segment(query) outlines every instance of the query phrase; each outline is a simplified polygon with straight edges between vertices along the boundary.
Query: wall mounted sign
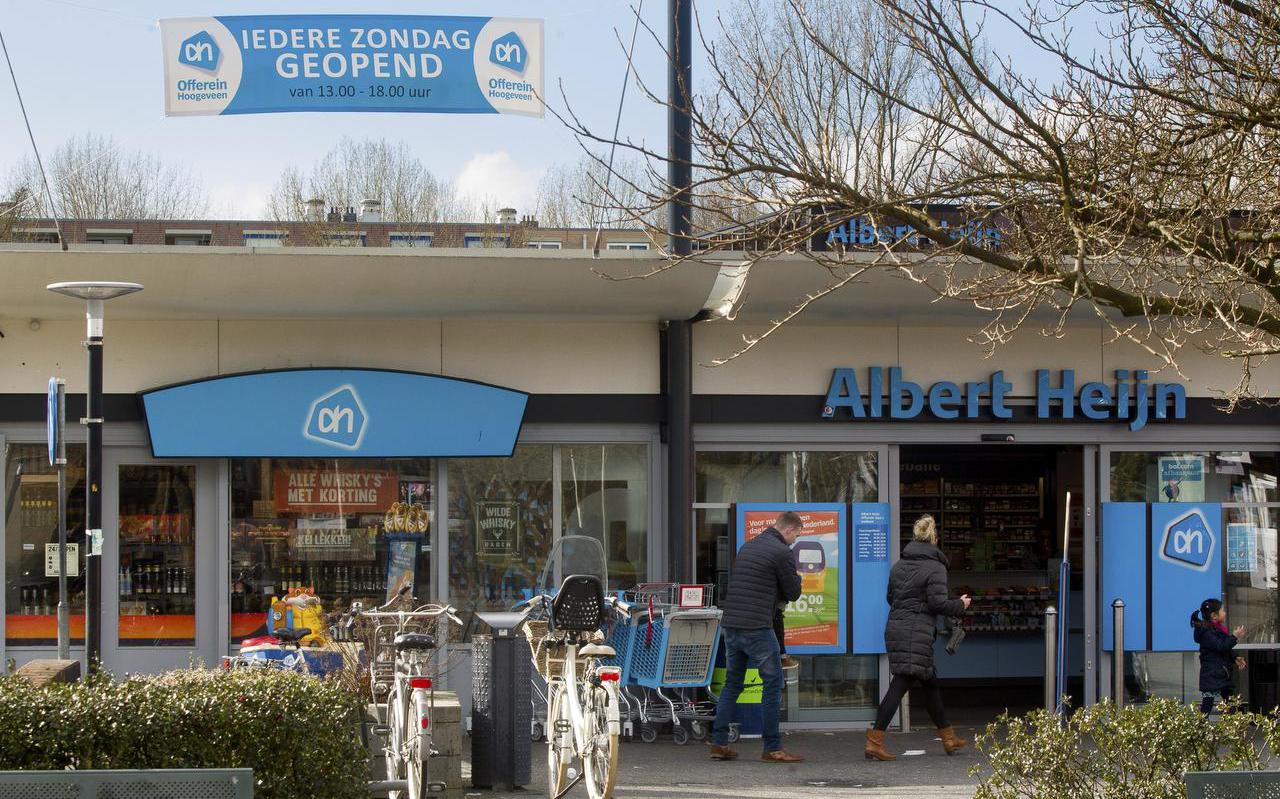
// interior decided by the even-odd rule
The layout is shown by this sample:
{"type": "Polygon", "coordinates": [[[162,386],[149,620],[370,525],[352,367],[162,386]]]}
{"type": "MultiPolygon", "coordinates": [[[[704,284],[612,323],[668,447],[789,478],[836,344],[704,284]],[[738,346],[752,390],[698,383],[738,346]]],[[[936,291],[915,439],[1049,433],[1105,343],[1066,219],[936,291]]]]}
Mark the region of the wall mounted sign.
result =
{"type": "Polygon", "coordinates": [[[847,574],[844,563],[847,556],[847,506],[840,503],[740,503],[736,507],[737,548],[768,530],[781,512],[790,511],[799,513],[804,523],[803,531],[793,547],[802,584],[800,599],[788,604],[784,617],[785,639],[788,652],[795,654],[842,654],[846,652],[847,608],[846,594],[847,574]]]}
{"type": "Polygon", "coordinates": [[[183,18],[160,20],[164,57],[165,113],[169,116],[236,114],[312,111],[465,113],[499,113],[541,117],[543,113],[543,21],[535,19],[401,15],[263,15],[183,18]]]}
{"type": "Polygon", "coordinates": [[[523,420],[528,395],[523,392],[442,376],[383,370],[343,369],[301,369],[251,373],[207,379],[143,392],[142,399],[153,454],[157,457],[412,457],[510,456],[523,420]]]}
{"type": "MultiPolygon", "coordinates": [[[[887,223],[878,225],[866,217],[854,217],[829,231],[826,238],[828,246],[836,244],[862,247],[904,245],[915,248],[926,248],[934,246],[933,242],[918,232],[913,225],[887,223]]],[[[946,220],[939,220],[938,225],[945,230],[951,241],[964,240],[971,244],[990,249],[999,249],[1002,239],[1002,231],[995,225],[979,221],[953,225],[946,220]]]]}
{"type": "Polygon", "coordinates": [[[419,537],[410,535],[388,536],[387,562],[386,599],[388,603],[397,596],[404,586],[414,586],[416,578],[416,567],[419,537]]]}
{"type": "Polygon", "coordinates": [[[476,525],[476,553],[481,559],[503,561],[519,556],[521,547],[520,503],[511,501],[477,501],[474,510],[476,525]]]}
{"type": "Polygon", "coordinates": [[[853,503],[851,507],[852,543],[853,555],[852,570],[852,653],[857,654],[881,654],[886,652],[884,634],[889,608],[887,596],[890,567],[890,507],[888,503],[853,503]]]}
{"type": "MultiPolygon", "coordinates": [[[[60,577],[59,566],[59,548],[57,543],[45,543],[45,577],[60,577]]],[[[80,576],[79,563],[79,543],[66,543],[66,556],[68,577],[76,577],[80,576]]]]}
{"type": "Polygon", "coordinates": [[[1125,650],[1132,651],[1183,652],[1197,649],[1188,620],[1204,599],[1223,597],[1223,577],[1222,506],[1215,503],[1164,503],[1108,502],[1102,506],[1102,643],[1105,650],[1113,650],[1112,601],[1122,599],[1125,603],[1125,650]]]}
{"type": "MultiPolygon", "coordinates": [[[[962,382],[940,381],[926,387],[904,378],[900,367],[869,367],[864,391],[854,368],[835,368],[821,415],[825,419],[915,419],[926,411],[937,420],[981,419],[987,414],[997,419],[1011,419],[1014,411],[1006,404],[1013,387],[999,370],[983,381],[962,382]]],[[[1172,383],[1149,383],[1147,370],[1114,370],[1115,383],[1087,382],[1077,387],[1075,370],[1037,369],[1036,376],[1035,414],[1038,419],[1074,418],[1077,411],[1085,419],[1126,421],[1133,432],[1145,427],[1149,419],[1186,418],[1186,387],[1172,383]]]]}

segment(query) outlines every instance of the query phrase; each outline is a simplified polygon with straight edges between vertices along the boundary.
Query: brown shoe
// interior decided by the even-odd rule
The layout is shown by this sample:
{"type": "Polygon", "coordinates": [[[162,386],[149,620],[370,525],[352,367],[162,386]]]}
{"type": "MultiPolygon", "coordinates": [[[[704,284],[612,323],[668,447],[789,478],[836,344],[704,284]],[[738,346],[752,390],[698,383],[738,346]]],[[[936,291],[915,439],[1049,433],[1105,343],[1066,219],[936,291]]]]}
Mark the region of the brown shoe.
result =
{"type": "Polygon", "coordinates": [[[738,752],[727,746],[721,746],[713,744],[708,744],[710,752],[710,756],[712,760],[727,761],[736,760],[738,757],[738,752]]]}
{"type": "Polygon", "coordinates": [[[781,658],[781,665],[783,669],[788,669],[797,668],[799,665],[799,661],[789,655],[783,655],[781,658]]]}
{"type": "Polygon", "coordinates": [[[953,727],[949,727],[939,729],[938,733],[941,740],[945,751],[949,756],[969,745],[967,741],[957,736],[953,727]]]}
{"type": "Polygon", "coordinates": [[[762,753],[761,759],[763,762],[776,763],[799,763],[804,762],[804,757],[790,753],[784,750],[776,750],[762,753]]]}
{"type": "Polygon", "coordinates": [[[888,751],[885,747],[885,731],[870,729],[867,732],[864,754],[866,759],[887,762],[896,760],[897,756],[888,751]]]}

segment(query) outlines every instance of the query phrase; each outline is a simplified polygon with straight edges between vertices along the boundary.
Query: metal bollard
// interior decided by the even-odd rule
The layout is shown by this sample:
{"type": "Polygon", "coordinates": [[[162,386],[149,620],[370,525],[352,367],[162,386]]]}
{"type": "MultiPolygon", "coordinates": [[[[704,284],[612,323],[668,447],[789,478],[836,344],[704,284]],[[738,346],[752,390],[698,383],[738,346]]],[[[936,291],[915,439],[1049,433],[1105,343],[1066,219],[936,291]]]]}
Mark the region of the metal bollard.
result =
{"type": "Polygon", "coordinates": [[[1058,702],[1056,694],[1057,657],[1057,611],[1055,607],[1050,606],[1045,609],[1045,686],[1044,693],[1045,709],[1050,713],[1056,713],[1058,702]]]}
{"type": "Polygon", "coordinates": [[[1112,602],[1113,614],[1113,642],[1112,665],[1113,678],[1112,695],[1113,701],[1118,708],[1124,706],[1124,677],[1125,671],[1124,656],[1124,626],[1125,602],[1118,598],[1112,602]]]}

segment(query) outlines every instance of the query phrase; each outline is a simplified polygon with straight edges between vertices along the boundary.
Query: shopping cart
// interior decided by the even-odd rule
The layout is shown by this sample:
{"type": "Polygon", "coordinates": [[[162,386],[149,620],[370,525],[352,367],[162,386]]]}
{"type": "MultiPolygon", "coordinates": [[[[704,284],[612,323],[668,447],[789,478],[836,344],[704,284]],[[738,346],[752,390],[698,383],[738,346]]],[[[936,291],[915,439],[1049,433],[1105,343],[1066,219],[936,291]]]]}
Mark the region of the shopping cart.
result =
{"type": "Polygon", "coordinates": [[[711,681],[720,635],[721,611],[713,605],[714,585],[642,584],[626,595],[634,610],[624,632],[615,627],[611,640],[618,651],[625,696],[631,706],[630,718],[639,723],[641,741],[652,742],[657,739],[659,726],[671,723],[673,740],[678,744],[687,743],[692,738],[705,739],[714,720],[715,706],[706,691],[711,681]]]}

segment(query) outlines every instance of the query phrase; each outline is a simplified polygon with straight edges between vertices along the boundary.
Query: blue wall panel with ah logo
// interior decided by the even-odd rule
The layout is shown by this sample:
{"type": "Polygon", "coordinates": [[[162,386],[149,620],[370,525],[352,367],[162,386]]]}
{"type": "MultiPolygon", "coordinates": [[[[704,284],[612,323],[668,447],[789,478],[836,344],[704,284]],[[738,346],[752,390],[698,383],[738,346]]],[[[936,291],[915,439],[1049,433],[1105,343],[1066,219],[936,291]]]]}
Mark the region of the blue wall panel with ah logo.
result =
{"type": "Polygon", "coordinates": [[[1206,598],[1221,598],[1223,591],[1222,530],[1222,506],[1215,503],[1156,503],[1151,506],[1151,651],[1191,651],[1197,649],[1189,622],[1190,615],[1206,598]]]}
{"type": "Polygon", "coordinates": [[[301,369],[242,374],[207,379],[148,391],[142,397],[153,454],[157,457],[406,457],[509,456],[513,450],[523,421],[528,396],[524,392],[441,376],[396,371],[355,369],[301,369]]]}

